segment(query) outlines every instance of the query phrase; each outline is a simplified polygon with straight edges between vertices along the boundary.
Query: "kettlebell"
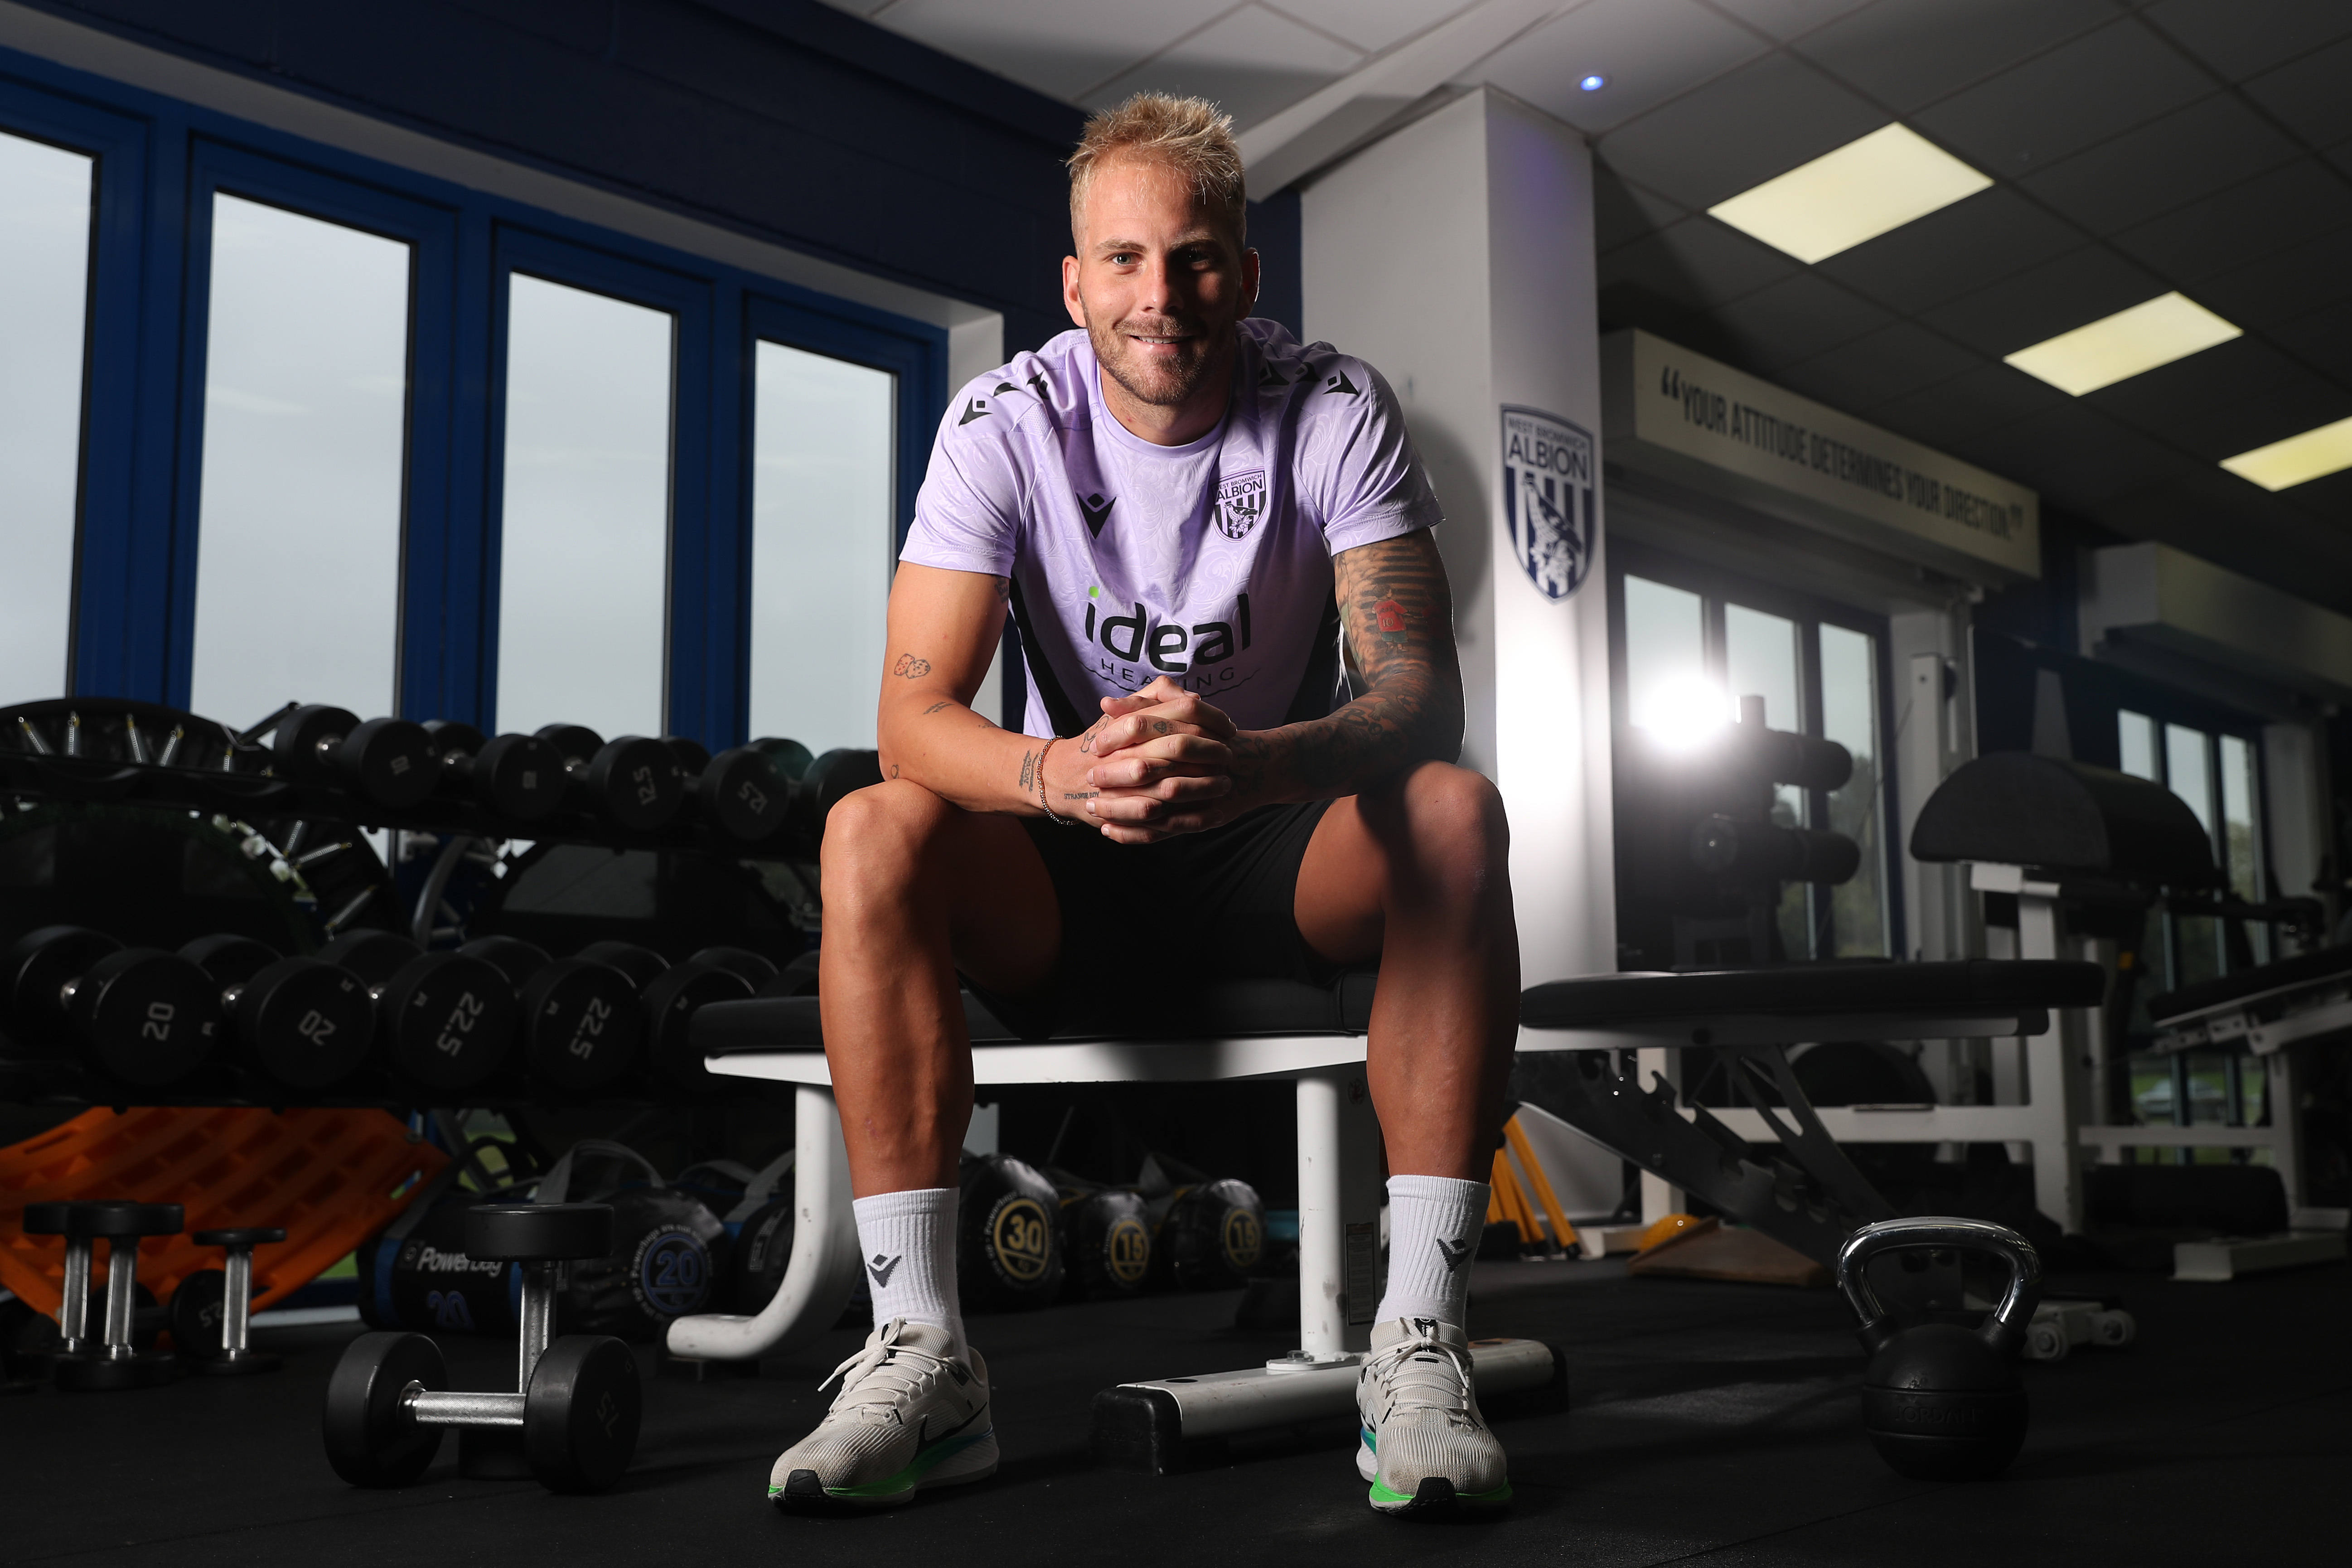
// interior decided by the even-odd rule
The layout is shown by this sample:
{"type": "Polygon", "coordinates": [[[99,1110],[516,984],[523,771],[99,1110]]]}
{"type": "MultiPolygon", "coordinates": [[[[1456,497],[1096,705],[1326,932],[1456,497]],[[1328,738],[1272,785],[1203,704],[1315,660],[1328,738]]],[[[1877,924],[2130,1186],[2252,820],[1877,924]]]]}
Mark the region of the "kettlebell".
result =
{"type": "Polygon", "coordinates": [[[1926,1480],[1988,1479],[1999,1475],[2014,1458],[2025,1436],[2029,1408],[2015,1363],[2040,1295],[2042,1269],[2037,1252],[2022,1236],[1995,1224],[1959,1217],[1919,1217],[1877,1222],[1856,1230],[1839,1249],[1836,1281],[1861,1321],[1857,1336],[1869,1359],[1863,1396],[1864,1427],[1881,1458],[1901,1476],[1926,1480]],[[1987,1252],[2007,1261],[2011,1279],[2000,1301],[1978,1331],[1946,1323],[1926,1323],[1899,1331],[1875,1296],[1864,1272],[1869,1259],[1883,1252],[1915,1248],[1947,1248],[1987,1252]]]}

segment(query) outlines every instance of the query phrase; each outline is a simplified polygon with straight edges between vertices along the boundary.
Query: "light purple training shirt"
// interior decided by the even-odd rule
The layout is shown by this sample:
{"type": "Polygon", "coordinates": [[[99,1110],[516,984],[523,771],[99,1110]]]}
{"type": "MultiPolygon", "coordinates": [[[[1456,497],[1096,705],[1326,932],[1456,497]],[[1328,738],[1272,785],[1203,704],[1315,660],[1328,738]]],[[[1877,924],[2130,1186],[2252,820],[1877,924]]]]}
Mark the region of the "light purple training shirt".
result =
{"type": "Polygon", "coordinates": [[[1320,342],[1302,345],[1276,321],[1243,321],[1233,403],[1217,428],[1183,447],[1157,447],[1127,431],[1103,405],[1097,359],[1085,331],[1073,330],[963,386],[942,421],[902,561],[1009,578],[1029,674],[1025,731],[1075,735],[1100,716],[1097,698],[1139,690],[1163,674],[1213,702],[1246,730],[1324,716],[1341,701],[1332,557],[1340,552],[1435,525],[1443,516],[1389,385],[1367,364],[1320,342]]]}

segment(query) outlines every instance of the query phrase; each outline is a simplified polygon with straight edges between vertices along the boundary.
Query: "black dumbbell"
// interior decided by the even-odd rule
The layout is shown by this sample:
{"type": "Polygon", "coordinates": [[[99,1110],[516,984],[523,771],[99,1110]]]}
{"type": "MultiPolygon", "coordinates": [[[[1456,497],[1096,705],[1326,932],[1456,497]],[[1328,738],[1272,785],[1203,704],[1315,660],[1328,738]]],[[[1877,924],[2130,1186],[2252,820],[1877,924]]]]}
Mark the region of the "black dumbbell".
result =
{"type": "Polygon", "coordinates": [[[607,1257],[612,1245],[613,1210],[600,1204],[528,1204],[477,1205],[465,1215],[464,1254],[478,1261],[522,1264],[518,1392],[451,1392],[439,1346],[425,1335],[394,1332],[366,1333],[349,1345],[331,1379],[322,1426],[330,1464],[348,1483],[365,1487],[398,1486],[413,1481],[433,1462],[446,1426],[460,1427],[460,1469],[468,1476],[502,1479],[527,1473],[553,1491],[598,1491],[619,1480],[634,1453],[642,1415],[642,1387],[635,1358],[621,1339],[582,1335],[552,1339],[557,1282],[562,1263],[607,1257]]]}
{"type": "Polygon", "coordinates": [[[812,846],[821,840],[826,818],[834,805],[846,794],[883,782],[877,751],[836,748],[819,756],[811,762],[800,779],[788,814],[792,824],[812,846]]]}
{"type": "Polygon", "coordinates": [[[663,740],[678,757],[687,776],[687,789],[698,818],[737,843],[756,844],[772,837],[786,821],[792,788],[790,779],[758,744],[729,749],[714,758],[706,746],[689,738],[672,736],[663,740]]]}
{"type": "Polygon", "coordinates": [[[645,1029],[644,1056],[649,1077],[657,1089],[695,1096],[718,1091],[725,1086],[705,1070],[702,1055],[691,1048],[688,1037],[692,1014],[712,1002],[746,999],[752,994],[753,984],[731,968],[700,955],[672,966],[655,952],[634,944],[611,940],[587,945],[577,956],[620,969],[639,986],[645,1029]]]}
{"type": "Polygon", "coordinates": [[[423,804],[440,780],[439,749],[423,725],[404,719],[381,718],[362,722],[346,710],[313,703],[296,708],[277,721],[273,742],[273,768],[279,775],[310,784],[341,784],[354,789],[372,804],[391,809],[406,809],[423,804]]]}
{"type": "Polygon", "coordinates": [[[57,1384],[61,1390],[95,1392],[153,1386],[178,1376],[176,1360],[168,1354],[141,1352],[134,1344],[138,1244],[144,1237],[179,1234],[184,1222],[182,1205],[108,1200],[36,1203],[24,1208],[22,1228],[26,1235],[58,1235],[66,1239],[59,1349],[53,1364],[57,1384]],[[108,1277],[101,1327],[96,1337],[89,1332],[88,1312],[95,1240],[108,1241],[108,1277]]]}
{"type": "Polygon", "coordinates": [[[686,775],[676,751],[659,740],[628,735],[606,743],[595,731],[576,725],[551,724],[536,731],[562,755],[567,773],[569,799],[596,818],[630,832],[656,832],[674,819],[684,805],[686,775]]]}
{"type": "Polygon", "coordinates": [[[277,1083],[298,1090],[320,1090],[344,1080],[364,1062],[373,1041],[374,1020],[373,1002],[358,974],[333,964],[305,957],[283,957],[265,943],[242,936],[221,934],[199,939],[180,949],[180,956],[199,966],[219,987],[231,1058],[277,1083]]]}
{"type": "Polygon", "coordinates": [[[692,954],[687,963],[715,965],[737,974],[756,989],[777,977],[780,970],[775,963],[762,955],[744,949],[723,945],[706,948],[692,954]]]}
{"type": "Polygon", "coordinates": [[[242,1227],[197,1231],[190,1238],[199,1247],[221,1247],[226,1252],[225,1268],[195,1270],[181,1281],[170,1303],[170,1322],[176,1351],[194,1370],[207,1375],[239,1375],[278,1371],[282,1362],[278,1355],[252,1351],[248,1343],[252,1284],[252,1252],[257,1246],[284,1242],[288,1232],[278,1227],[242,1227]]]}
{"type": "Polygon", "coordinates": [[[512,986],[495,964],[455,952],[425,952],[407,938],[381,931],[356,931],[339,935],[321,949],[317,957],[357,973],[376,1002],[378,1056],[397,1076],[432,1090],[457,1091],[475,1088],[491,1078],[507,1060],[517,1029],[519,1005],[512,986]]]}
{"type": "Polygon", "coordinates": [[[637,987],[625,972],[584,957],[555,960],[535,945],[511,937],[489,936],[465,944],[457,952],[498,966],[518,991],[521,1018],[521,1052],[524,1072],[534,1085],[579,1095],[604,1094],[625,1081],[640,1063],[643,1026],[637,987]]]}
{"type": "Polygon", "coordinates": [[[110,937],[79,927],[49,926],[28,932],[13,944],[0,966],[0,977],[14,1033],[29,1046],[69,1052],[89,1071],[118,1083],[144,1089],[164,1089],[187,1079],[206,1063],[215,1049],[221,1019],[216,986],[205,972],[185,959],[156,949],[126,948],[110,937]]]}
{"type": "Polygon", "coordinates": [[[505,734],[488,740],[474,727],[454,721],[436,720],[424,726],[441,750],[441,775],[444,787],[474,799],[499,817],[517,824],[541,821],[562,807],[568,778],[562,757],[549,742],[534,735],[505,734]]]}

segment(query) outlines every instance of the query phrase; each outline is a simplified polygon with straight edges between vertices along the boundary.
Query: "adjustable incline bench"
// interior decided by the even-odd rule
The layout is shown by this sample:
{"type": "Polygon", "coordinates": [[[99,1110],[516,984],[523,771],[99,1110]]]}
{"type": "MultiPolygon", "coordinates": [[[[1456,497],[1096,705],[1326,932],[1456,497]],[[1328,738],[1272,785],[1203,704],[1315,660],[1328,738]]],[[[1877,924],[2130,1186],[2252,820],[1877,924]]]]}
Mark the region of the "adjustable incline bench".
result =
{"type": "MultiPolygon", "coordinates": [[[[1379,1233],[1378,1129],[1363,1072],[1375,975],[1351,973],[1328,989],[1284,981],[1213,982],[1165,1013],[1150,1034],[1112,1037],[1087,1034],[1023,1041],[966,992],[976,1085],[1291,1079],[1297,1086],[1300,1343],[1289,1355],[1254,1368],[1118,1385],[1097,1395],[1091,1446],[1104,1463],[1167,1471],[1202,1441],[1325,1423],[1353,1412],[1356,1378],[1383,1283],[1379,1233]]],[[[795,1228],[784,1282],[758,1317],[700,1316],[675,1321],[666,1342],[675,1356],[729,1361],[796,1348],[834,1325],[848,1301],[860,1266],[843,1142],[814,997],[715,1003],[696,1014],[691,1035],[711,1073],[797,1084],[795,1228]]],[[[1473,1344],[1474,1373],[1482,1402],[1522,1393],[1565,1401],[1565,1364],[1551,1348],[1532,1341],[1487,1341],[1473,1344]]]]}

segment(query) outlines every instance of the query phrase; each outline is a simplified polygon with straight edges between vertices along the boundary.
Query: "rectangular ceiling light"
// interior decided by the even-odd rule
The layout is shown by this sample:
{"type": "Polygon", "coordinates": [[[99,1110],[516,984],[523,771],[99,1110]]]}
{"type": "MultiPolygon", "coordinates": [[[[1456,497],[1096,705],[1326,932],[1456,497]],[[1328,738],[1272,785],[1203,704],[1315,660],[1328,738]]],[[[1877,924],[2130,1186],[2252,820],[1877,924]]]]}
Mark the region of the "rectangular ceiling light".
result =
{"type": "Polygon", "coordinates": [[[1895,122],[1707,209],[1711,216],[1809,264],[1823,259],[1991,186],[1992,180],[1895,122]]]}
{"type": "Polygon", "coordinates": [[[2242,329],[2174,291],[2004,356],[2004,363],[2078,396],[2242,335],[2242,329]]]}
{"type": "Polygon", "coordinates": [[[2276,491],[2352,467],[2352,418],[2346,418],[2223,460],[2221,467],[2267,489],[2276,491]]]}

